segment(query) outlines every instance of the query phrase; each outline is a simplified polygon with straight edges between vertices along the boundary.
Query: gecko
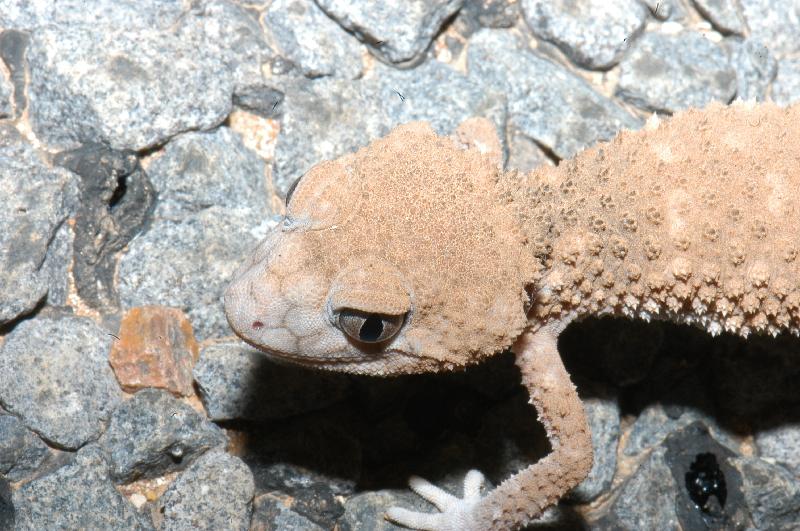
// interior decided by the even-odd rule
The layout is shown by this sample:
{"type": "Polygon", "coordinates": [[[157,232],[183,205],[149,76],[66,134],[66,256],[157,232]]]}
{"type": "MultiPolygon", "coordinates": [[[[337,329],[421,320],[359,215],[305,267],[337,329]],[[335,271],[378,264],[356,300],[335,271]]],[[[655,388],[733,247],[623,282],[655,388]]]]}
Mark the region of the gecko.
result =
{"type": "MultiPolygon", "coordinates": [[[[509,348],[552,447],[551,453],[481,495],[483,476],[475,469],[465,475],[461,499],[416,476],[409,481],[412,489],[440,510],[430,514],[392,507],[385,517],[405,527],[423,530],[514,530],[534,520],[589,474],[594,454],[585,411],[558,353],[557,339],[568,323],[591,316],[616,315],[693,324],[713,334],[799,333],[800,322],[800,105],[738,103],[686,110],[668,118],[651,117],[641,130],[623,132],[553,166],[541,166],[527,173],[501,170],[497,145],[476,135],[438,136],[427,122],[406,123],[356,152],[316,165],[299,179],[287,195],[285,217],[238,270],[223,299],[230,327],[245,341],[274,357],[320,369],[381,376],[461,369],[509,348]]],[[[465,123],[461,132],[475,128],[475,122],[465,123]]]]}

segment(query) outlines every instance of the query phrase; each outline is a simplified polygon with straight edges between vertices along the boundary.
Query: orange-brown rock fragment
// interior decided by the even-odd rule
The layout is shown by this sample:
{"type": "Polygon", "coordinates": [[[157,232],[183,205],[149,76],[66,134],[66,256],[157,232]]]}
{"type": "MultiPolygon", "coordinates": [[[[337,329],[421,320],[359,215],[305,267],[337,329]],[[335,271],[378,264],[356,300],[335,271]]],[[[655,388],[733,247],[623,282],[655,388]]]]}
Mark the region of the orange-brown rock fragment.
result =
{"type": "Polygon", "coordinates": [[[199,356],[198,345],[194,337],[191,325],[184,313],[178,309],[159,306],[144,306],[130,309],[122,319],[118,336],[119,340],[114,342],[109,357],[109,361],[122,388],[128,392],[134,392],[139,389],[149,387],[162,388],[176,395],[187,396],[193,394],[192,381],[192,369],[199,356]]]}

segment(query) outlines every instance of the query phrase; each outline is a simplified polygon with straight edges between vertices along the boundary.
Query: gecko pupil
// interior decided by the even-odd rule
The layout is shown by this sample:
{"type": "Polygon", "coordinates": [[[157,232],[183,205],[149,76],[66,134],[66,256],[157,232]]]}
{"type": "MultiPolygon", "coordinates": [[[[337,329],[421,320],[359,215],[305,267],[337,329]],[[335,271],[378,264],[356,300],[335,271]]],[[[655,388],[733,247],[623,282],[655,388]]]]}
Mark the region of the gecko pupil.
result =
{"type": "Polygon", "coordinates": [[[381,336],[383,332],[383,321],[379,316],[371,315],[364,320],[364,322],[359,331],[359,337],[362,341],[371,342],[377,341],[381,336]]]}

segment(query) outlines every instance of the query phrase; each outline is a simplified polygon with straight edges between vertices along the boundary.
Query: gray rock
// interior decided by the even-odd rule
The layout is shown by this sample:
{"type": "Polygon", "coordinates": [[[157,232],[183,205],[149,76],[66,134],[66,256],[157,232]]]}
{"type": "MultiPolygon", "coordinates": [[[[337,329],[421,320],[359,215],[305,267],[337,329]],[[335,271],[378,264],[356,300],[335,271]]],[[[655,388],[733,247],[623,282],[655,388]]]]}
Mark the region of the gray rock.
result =
{"type": "Polygon", "coordinates": [[[251,150],[244,146],[240,136],[226,127],[220,127],[209,132],[189,133],[176,137],[165,146],[163,154],[152,162],[148,169],[152,181],[158,193],[158,201],[154,214],[157,218],[177,220],[215,205],[227,208],[247,208],[264,217],[268,214],[265,169],[265,163],[251,150]]]}
{"type": "Polygon", "coordinates": [[[758,41],[751,39],[740,41],[734,41],[732,54],[732,62],[735,66],[737,79],[737,99],[761,101],[765,99],[768,88],[777,75],[778,63],[768,47],[758,41]]]}
{"type": "Polygon", "coordinates": [[[0,27],[30,30],[35,30],[48,25],[70,26],[84,24],[90,24],[100,28],[151,28],[166,29],[173,25],[183,13],[183,3],[179,0],[148,0],[144,2],[137,0],[94,0],[88,3],[83,0],[34,1],[18,0],[0,0],[0,27]]]}
{"type": "Polygon", "coordinates": [[[0,477],[5,477],[12,481],[20,481],[28,478],[36,471],[48,455],[48,448],[41,440],[25,427],[19,419],[12,415],[6,415],[0,414],[0,477]]]}
{"type": "Polygon", "coordinates": [[[508,98],[508,108],[510,125],[547,148],[560,158],[566,158],[599,141],[611,139],[621,128],[636,129],[642,123],[609,99],[596,92],[587,82],[563,68],[518,45],[512,33],[505,30],[482,29],[471,38],[467,54],[470,79],[505,93],[508,98]]]}
{"type": "Polygon", "coordinates": [[[219,74],[225,67],[220,57],[168,31],[130,28],[102,31],[91,25],[41,27],[33,35],[28,54],[30,69],[29,95],[32,125],[38,136],[51,145],[70,149],[87,142],[103,142],[113,148],[141,150],[162,143],[175,134],[189,130],[210,128],[222,122],[231,110],[232,80],[219,74]]]}
{"type": "Polygon", "coordinates": [[[250,86],[242,87],[234,93],[233,102],[236,106],[265,118],[278,118],[282,115],[284,95],[281,91],[262,85],[252,85],[250,86]]]}
{"type": "Polygon", "coordinates": [[[677,18],[681,18],[685,15],[677,5],[675,0],[642,0],[642,3],[647,6],[653,16],[660,20],[665,20],[677,18]]]}
{"type": "Polygon", "coordinates": [[[587,478],[570,492],[570,497],[583,503],[589,503],[606,490],[611,485],[616,469],[616,456],[620,433],[620,412],[616,401],[598,398],[583,399],[591,430],[592,443],[594,451],[594,459],[592,468],[587,478]]]}
{"type": "Polygon", "coordinates": [[[65,317],[60,319],[40,318],[21,322],[6,337],[0,349],[0,404],[11,413],[19,416],[25,425],[53,444],[68,449],[74,449],[99,436],[109,415],[122,399],[122,394],[108,363],[111,335],[86,317],[65,317]]]}
{"type": "Polygon", "coordinates": [[[9,483],[0,474],[0,529],[14,529],[15,513],[12,501],[12,495],[9,483]]]}
{"type": "Polygon", "coordinates": [[[715,423],[713,418],[696,410],[688,408],[679,414],[673,413],[669,415],[662,404],[655,404],[648,407],[639,414],[631,429],[623,453],[627,456],[634,456],[659,445],[670,433],[678,431],[695,422],[702,422],[710,427],[715,439],[721,441],[730,448],[736,448],[738,444],[734,438],[715,423]]]}
{"type": "Polygon", "coordinates": [[[10,81],[4,74],[3,69],[0,69],[0,120],[10,118],[14,115],[14,111],[12,103],[13,87],[10,81]]]}
{"type": "Polygon", "coordinates": [[[164,520],[160,528],[164,531],[194,529],[223,529],[232,531],[248,529],[252,510],[252,502],[255,487],[251,472],[241,460],[224,452],[215,450],[208,452],[201,457],[177,479],[161,497],[158,502],[164,520]]]}
{"type": "Polygon", "coordinates": [[[771,95],[772,99],[779,105],[789,105],[800,100],[800,58],[787,58],[779,61],[777,76],[773,85],[771,95]]]}
{"type": "Polygon", "coordinates": [[[647,33],[637,40],[628,54],[620,63],[620,77],[616,92],[618,96],[643,109],[651,111],[673,112],[690,107],[703,107],[715,100],[727,103],[734,97],[736,90],[736,75],[724,50],[697,32],[685,31],[675,35],[666,35],[658,33],[647,33]]]}
{"type": "Polygon", "coordinates": [[[126,308],[147,305],[160,305],[181,308],[189,317],[198,340],[231,334],[221,305],[223,293],[234,272],[263,236],[257,226],[262,220],[261,213],[245,208],[232,209],[213,206],[177,221],[165,219],[155,220],[147,231],[134,239],[129,245],[128,251],[120,260],[118,275],[118,286],[121,304],[126,308]]]}
{"type": "Polygon", "coordinates": [[[373,492],[368,492],[350,497],[345,504],[345,512],[339,523],[341,531],[391,531],[405,529],[390,522],[383,517],[390,507],[403,507],[413,511],[431,512],[435,509],[420,497],[409,490],[381,490],[373,492]]]}
{"type": "Polygon", "coordinates": [[[31,311],[47,294],[51,287],[66,286],[68,255],[63,248],[70,236],[64,222],[76,208],[78,194],[77,179],[69,172],[47,166],[13,127],[0,125],[0,206],[0,227],[4,228],[0,233],[0,270],[4,272],[0,278],[0,325],[31,311]]]}
{"type": "Polygon", "coordinates": [[[647,17],[647,9],[636,0],[522,0],[522,6],[524,17],[528,25],[536,36],[555,44],[573,61],[579,65],[594,69],[606,69],[616,64],[631,42],[643,30],[647,17]]]}
{"type": "Polygon", "coordinates": [[[150,522],[135,509],[114,487],[108,476],[106,463],[100,450],[93,444],[80,450],[73,462],[47,475],[25,484],[13,494],[13,501],[16,512],[16,530],[36,531],[47,529],[147,530],[153,528],[150,522]]]}
{"type": "MultiPolygon", "coordinates": [[[[0,32],[0,58],[7,68],[10,77],[6,82],[4,75],[0,71],[0,94],[7,89],[6,97],[8,100],[9,112],[6,117],[18,118],[23,112],[27,105],[27,100],[25,92],[26,76],[26,64],[25,53],[30,41],[29,33],[11,29],[0,32]],[[9,84],[3,88],[4,82],[9,84]]],[[[4,105],[3,101],[5,98],[0,95],[0,109],[4,105]]]]}
{"type": "Polygon", "coordinates": [[[389,0],[381,2],[373,2],[362,0],[316,0],[318,5],[332,18],[365,43],[376,56],[387,62],[413,64],[423,58],[423,54],[444,22],[461,7],[463,0],[389,0]]]}
{"type": "Polygon", "coordinates": [[[795,0],[738,0],[749,30],[749,37],[768,45],[773,53],[779,56],[800,51],[800,40],[797,36],[800,32],[800,4],[795,0]]]}
{"type": "Polygon", "coordinates": [[[363,146],[370,141],[386,134],[396,125],[414,120],[427,120],[441,134],[449,134],[464,120],[473,116],[484,116],[493,120],[500,130],[504,130],[505,118],[505,101],[498,92],[489,91],[452,68],[438,61],[429,61],[412,70],[400,70],[379,64],[362,80],[352,81],[325,78],[286,88],[286,98],[283,104],[284,114],[276,147],[273,176],[278,194],[284,195],[292,183],[319,161],[334,158],[363,146]]]}
{"type": "Polygon", "coordinates": [[[221,343],[207,346],[201,352],[199,361],[194,367],[193,372],[202,400],[210,418],[215,421],[240,419],[247,420],[262,420],[287,417],[323,408],[343,398],[346,390],[346,380],[340,377],[293,366],[280,365],[271,361],[264,355],[241,343],[221,343]]]}
{"type": "Polygon", "coordinates": [[[796,528],[797,523],[800,519],[800,481],[783,467],[774,465],[753,457],[740,457],[731,460],[732,464],[740,471],[742,478],[742,491],[754,525],[754,529],[778,529],[787,530],[796,528]]]}
{"type": "MultiPolygon", "coordinates": [[[[211,56],[220,58],[231,79],[236,91],[241,87],[259,83],[262,79],[262,66],[276,57],[276,52],[266,41],[264,33],[258,21],[258,13],[247,7],[253,4],[249,1],[239,5],[228,0],[196,0],[190,3],[191,7],[176,29],[176,33],[179,39],[211,56]]],[[[209,74],[221,78],[228,77],[219,72],[209,74]]]]}
{"type": "Polygon", "coordinates": [[[54,159],[55,164],[67,168],[81,177],[81,202],[75,219],[74,262],[73,272],[77,291],[81,298],[95,308],[112,311],[119,305],[115,284],[116,267],[119,253],[142,228],[152,211],[155,200],[155,193],[148,177],[142,169],[135,152],[113,150],[102,144],[87,144],[77,149],[58,153],[54,159]]]}
{"type": "Polygon", "coordinates": [[[739,2],[735,0],[691,0],[703,17],[710,21],[715,29],[724,34],[737,34],[741,35],[745,33],[746,25],[739,7],[739,2]]]}
{"type": "Polygon", "coordinates": [[[307,518],[293,511],[286,506],[285,501],[271,494],[268,494],[257,497],[254,502],[254,507],[251,521],[249,531],[270,531],[274,530],[291,531],[323,531],[323,528],[319,526],[307,518]]]}
{"type": "Polygon", "coordinates": [[[789,420],[795,417],[778,418],[778,421],[756,432],[754,437],[759,457],[775,461],[787,468],[797,476],[800,476],[800,456],[797,451],[800,446],[800,424],[796,421],[789,420]]]}
{"type": "Polygon", "coordinates": [[[184,402],[179,401],[166,391],[158,389],[145,389],[136,393],[133,398],[122,403],[112,414],[106,431],[99,442],[108,455],[111,476],[117,483],[126,483],[141,477],[152,478],[177,470],[184,469],[205,451],[226,444],[227,438],[222,430],[210,422],[184,402]]]}
{"type": "Polygon", "coordinates": [[[466,14],[476,20],[480,26],[494,28],[503,28],[512,27],[520,17],[520,3],[516,0],[465,0],[460,16],[466,14]]]}
{"type": "Polygon", "coordinates": [[[298,66],[306,77],[334,76],[352,79],[360,76],[362,72],[361,58],[363,46],[351,35],[325,14],[313,0],[275,0],[265,13],[265,21],[283,55],[298,66]]]}

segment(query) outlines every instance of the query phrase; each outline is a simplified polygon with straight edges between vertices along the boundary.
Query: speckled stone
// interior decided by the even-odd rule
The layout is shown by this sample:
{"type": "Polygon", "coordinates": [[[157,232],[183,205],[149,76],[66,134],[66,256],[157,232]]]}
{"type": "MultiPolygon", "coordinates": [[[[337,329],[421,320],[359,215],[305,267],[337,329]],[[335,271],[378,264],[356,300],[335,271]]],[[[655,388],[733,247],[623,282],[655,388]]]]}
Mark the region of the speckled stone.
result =
{"type": "Polygon", "coordinates": [[[264,21],[277,42],[281,53],[288,59],[297,65],[306,77],[333,76],[355,79],[362,73],[362,53],[363,47],[356,38],[327,16],[313,0],[277,0],[272,2],[264,15],[264,21]]]}
{"type": "Polygon", "coordinates": [[[109,332],[97,326],[92,320],[82,317],[65,317],[60,319],[40,318],[22,322],[8,335],[0,348],[0,403],[9,411],[19,416],[25,425],[56,445],[69,449],[75,449],[99,436],[110,413],[122,399],[122,393],[108,364],[108,353],[112,337],[109,332]]]}
{"type": "Polygon", "coordinates": [[[240,342],[209,345],[202,350],[199,361],[194,369],[194,376],[202,400],[211,419],[216,421],[235,420],[262,420],[287,417],[323,408],[343,398],[346,388],[346,382],[343,378],[298,367],[277,364],[267,359],[265,355],[240,342]]]}
{"type": "Polygon", "coordinates": [[[80,450],[73,462],[47,475],[25,484],[12,495],[16,514],[16,531],[39,531],[47,529],[94,529],[127,531],[132,530],[152,530],[153,526],[147,517],[139,513],[115,488],[108,475],[106,463],[100,450],[93,444],[80,450]]]}
{"type": "Polygon", "coordinates": [[[712,101],[728,102],[734,97],[736,90],[736,74],[725,51],[698,32],[684,31],[674,35],[647,33],[638,39],[620,64],[620,76],[616,92],[618,96],[642,109],[653,111],[673,112],[690,107],[704,107],[712,101]]]}
{"type": "Polygon", "coordinates": [[[255,485],[251,472],[240,459],[220,451],[211,451],[201,457],[174,482],[158,501],[163,518],[162,525],[158,528],[164,531],[182,531],[188,529],[223,529],[231,531],[247,531],[250,523],[255,485]]]}
{"type": "Polygon", "coordinates": [[[48,447],[38,437],[25,427],[19,419],[12,415],[0,414],[0,475],[12,481],[18,481],[26,479],[35,472],[48,455],[48,447]]]}
{"type": "Polygon", "coordinates": [[[594,69],[607,69],[617,63],[634,38],[642,31],[647,18],[647,8],[636,0],[521,0],[524,17],[528,25],[537,37],[554,43],[573,61],[581,66],[594,69]]]}
{"type": "Polygon", "coordinates": [[[204,452],[212,448],[223,446],[228,442],[223,431],[185,403],[178,400],[166,391],[155,389],[145,389],[138,392],[129,400],[122,403],[111,416],[107,430],[101,438],[100,443],[109,456],[110,473],[115,482],[124,483],[143,477],[154,477],[185,468],[204,452]]]}

